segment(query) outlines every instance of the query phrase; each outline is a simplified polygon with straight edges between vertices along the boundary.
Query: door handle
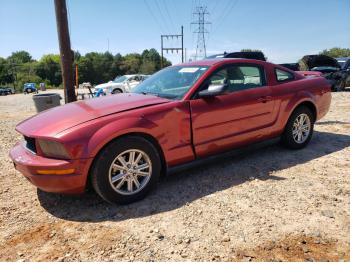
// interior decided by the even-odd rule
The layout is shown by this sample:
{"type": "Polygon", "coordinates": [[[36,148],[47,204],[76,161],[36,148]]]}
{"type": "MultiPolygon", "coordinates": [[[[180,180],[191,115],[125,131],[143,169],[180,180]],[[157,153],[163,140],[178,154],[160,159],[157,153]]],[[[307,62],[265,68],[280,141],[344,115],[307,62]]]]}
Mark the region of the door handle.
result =
{"type": "Polygon", "coordinates": [[[258,98],[258,101],[264,103],[265,103],[272,100],[272,97],[270,96],[265,96],[258,98]]]}

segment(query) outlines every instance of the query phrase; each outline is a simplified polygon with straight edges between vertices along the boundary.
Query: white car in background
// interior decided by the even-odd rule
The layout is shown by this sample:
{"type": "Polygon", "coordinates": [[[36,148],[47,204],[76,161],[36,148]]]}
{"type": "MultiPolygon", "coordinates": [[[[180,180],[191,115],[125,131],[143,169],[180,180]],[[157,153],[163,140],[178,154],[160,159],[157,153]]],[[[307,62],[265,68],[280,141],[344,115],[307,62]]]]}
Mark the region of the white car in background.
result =
{"type": "Polygon", "coordinates": [[[102,89],[104,94],[114,94],[130,92],[132,88],[133,88],[143,81],[149,76],[147,75],[135,74],[137,75],[125,75],[117,77],[112,81],[107,82],[109,83],[100,84],[95,86],[95,91],[99,89],[102,89]]]}

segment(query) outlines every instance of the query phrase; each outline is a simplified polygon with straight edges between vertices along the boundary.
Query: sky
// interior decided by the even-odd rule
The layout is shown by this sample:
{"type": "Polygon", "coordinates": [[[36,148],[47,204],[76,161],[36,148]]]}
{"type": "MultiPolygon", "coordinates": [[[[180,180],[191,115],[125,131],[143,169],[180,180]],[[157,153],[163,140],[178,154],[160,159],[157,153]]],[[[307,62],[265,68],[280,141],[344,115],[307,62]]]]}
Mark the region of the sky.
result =
{"type": "MultiPolygon", "coordinates": [[[[144,49],[155,48],[160,52],[160,34],[179,34],[182,24],[184,28],[184,43],[188,59],[195,53],[197,37],[194,33],[196,26],[190,23],[196,20],[193,14],[195,6],[200,5],[206,6],[209,13],[206,17],[207,21],[211,23],[206,25],[207,30],[206,41],[207,55],[228,51],[238,51],[244,48],[258,49],[262,50],[271,62],[280,63],[295,62],[305,55],[317,53],[327,48],[336,47],[350,48],[350,0],[231,0],[66,0],[68,9],[68,16],[72,49],[77,50],[82,54],[93,51],[100,52],[109,51],[114,54],[119,53],[124,54],[143,51],[144,49]]],[[[37,60],[44,54],[53,53],[59,53],[54,6],[54,0],[0,0],[0,57],[8,57],[13,51],[26,50],[37,60]]],[[[165,56],[175,64],[181,62],[181,54],[165,54],[165,56]]],[[[180,41],[170,40],[163,44],[170,47],[180,46],[180,41]]]]}

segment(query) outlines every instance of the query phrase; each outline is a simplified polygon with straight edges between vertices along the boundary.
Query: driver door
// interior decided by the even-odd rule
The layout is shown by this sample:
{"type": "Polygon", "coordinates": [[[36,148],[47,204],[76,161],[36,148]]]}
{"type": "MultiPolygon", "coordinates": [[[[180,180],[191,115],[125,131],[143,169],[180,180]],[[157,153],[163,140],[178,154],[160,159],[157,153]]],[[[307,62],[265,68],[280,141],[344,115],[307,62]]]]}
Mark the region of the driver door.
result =
{"type": "Polygon", "coordinates": [[[229,148],[253,142],[269,134],[269,128],[273,123],[273,118],[274,102],[271,95],[271,88],[266,83],[264,69],[261,65],[249,64],[240,65],[234,64],[222,68],[218,70],[211,75],[200,89],[205,90],[212,84],[216,85],[223,83],[228,83],[228,89],[226,93],[221,95],[205,98],[196,97],[190,101],[192,117],[193,143],[197,156],[201,157],[225,150],[229,148]]]}

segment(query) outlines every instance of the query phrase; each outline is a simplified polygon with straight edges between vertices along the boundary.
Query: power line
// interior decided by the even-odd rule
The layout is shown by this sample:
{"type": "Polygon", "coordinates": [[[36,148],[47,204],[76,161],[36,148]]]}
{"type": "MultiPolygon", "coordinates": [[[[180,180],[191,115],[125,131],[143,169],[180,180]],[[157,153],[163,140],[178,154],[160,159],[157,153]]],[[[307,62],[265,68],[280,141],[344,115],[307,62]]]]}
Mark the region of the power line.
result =
{"type": "Polygon", "coordinates": [[[206,49],[205,34],[209,33],[207,29],[206,30],[205,25],[211,24],[210,22],[206,21],[206,15],[209,15],[209,13],[206,6],[197,6],[195,11],[193,15],[198,17],[197,21],[190,23],[198,26],[197,27],[197,28],[193,33],[197,34],[197,41],[196,50],[195,61],[199,58],[205,58],[206,56],[206,49]]]}
{"type": "Polygon", "coordinates": [[[170,14],[169,10],[167,6],[166,0],[163,0],[163,3],[165,7],[166,12],[169,18],[170,22],[172,26],[172,29],[176,30],[175,25],[173,22],[172,16],[170,14]]]}
{"type": "Polygon", "coordinates": [[[152,11],[152,8],[151,10],[150,6],[146,0],[144,0],[144,2],[149,12],[158,26],[160,28],[161,32],[165,32],[167,30],[163,30],[163,27],[161,23],[160,24],[158,20],[152,11]]]}
{"type": "Polygon", "coordinates": [[[214,18],[214,15],[216,10],[219,5],[219,0],[218,0],[214,2],[214,6],[212,10],[211,9],[212,18],[214,18]]]}
{"type": "Polygon", "coordinates": [[[172,30],[169,30],[168,25],[166,22],[167,21],[163,15],[163,12],[162,12],[158,2],[157,0],[154,0],[155,3],[160,15],[161,19],[163,22],[163,23],[168,31],[169,32],[172,30]]]}
{"type": "Polygon", "coordinates": [[[216,26],[213,30],[212,33],[216,32],[217,30],[223,23],[227,17],[231,12],[234,7],[235,7],[238,2],[238,0],[233,1],[229,0],[227,6],[226,4],[226,8],[222,11],[224,11],[222,17],[221,15],[221,20],[219,20],[216,26]]]}

